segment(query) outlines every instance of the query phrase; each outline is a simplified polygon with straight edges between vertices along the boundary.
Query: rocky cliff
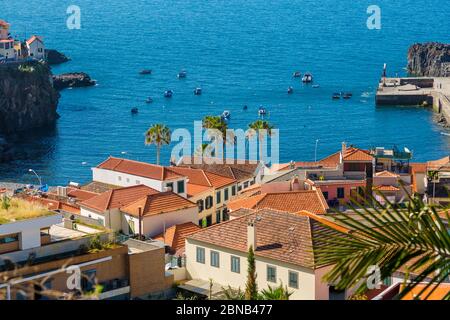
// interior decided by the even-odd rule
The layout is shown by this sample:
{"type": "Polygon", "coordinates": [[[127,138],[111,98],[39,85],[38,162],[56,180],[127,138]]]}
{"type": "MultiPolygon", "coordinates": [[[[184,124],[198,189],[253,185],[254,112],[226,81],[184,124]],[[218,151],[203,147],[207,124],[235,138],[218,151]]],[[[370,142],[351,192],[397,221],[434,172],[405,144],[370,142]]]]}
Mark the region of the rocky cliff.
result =
{"type": "Polygon", "coordinates": [[[0,133],[13,133],[53,124],[58,117],[56,110],[59,98],[59,93],[53,88],[51,71],[47,64],[36,61],[21,63],[0,64],[0,133]]]}
{"type": "Polygon", "coordinates": [[[419,44],[415,44],[408,49],[408,65],[407,67],[408,71],[411,75],[437,77],[450,77],[450,44],[434,43],[419,44]]]}
{"type": "Polygon", "coordinates": [[[73,73],[67,73],[53,76],[53,85],[56,90],[62,90],[68,88],[85,87],[94,86],[96,83],[96,81],[91,79],[91,78],[88,74],[81,72],[75,72],[73,73]]]}
{"type": "Polygon", "coordinates": [[[64,54],[54,49],[46,49],[45,51],[47,59],[47,63],[50,65],[56,65],[64,63],[70,61],[70,58],[68,57],[64,54]]]}

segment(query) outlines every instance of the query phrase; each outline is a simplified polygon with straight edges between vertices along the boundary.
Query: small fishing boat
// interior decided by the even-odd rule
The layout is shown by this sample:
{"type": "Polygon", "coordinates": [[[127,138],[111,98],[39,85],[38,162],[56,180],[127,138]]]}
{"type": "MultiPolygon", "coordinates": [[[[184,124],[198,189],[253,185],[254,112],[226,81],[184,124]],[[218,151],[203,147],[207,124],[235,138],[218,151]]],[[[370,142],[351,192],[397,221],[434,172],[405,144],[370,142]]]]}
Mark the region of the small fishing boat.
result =
{"type": "Polygon", "coordinates": [[[186,78],[187,74],[187,72],[183,70],[179,72],[177,76],[179,79],[186,78]]]}
{"type": "Polygon", "coordinates": [[[302,82],[307,83],[311,83],[313,81],[313,77],[311,73],[307,72],[307,74],[306,72],[302,79],[302,82]]]}
{"type": "Polygon", "coordinates": [[[227,110],[223,111],[223,112],[221,116],[222,119],[226,121],[230,119],[231,115],[230,111],[227,110]]]}
{"type": "Polygon", "coordinates": [[[344,99],[348,99],[347,100],[351,98],[353,96],[351,94],[345,93],[343,95],[342,93],[342,98],[344,99]]]}
{"type": "Polygon", "coordinates": [[[194,95],[201,95],[202,93],[202,89],[199,87],[198,87],[194,89],[194,95]]]}
{"type": "Polygon", "coordinates": [[[169,98],[171,98],[173,96],[173,92],[172,90],[168,90],[164,92],[164,97],[169,98]]]}
{"type": "Polygon", "coordinates": [[[294,91],[293,87],[291,86],[290,86],[287,91],[288,94],[292,94],[294,91]]]}
{"type": "Polygon", "coordinates": [[[247,110],[248,108],[248,106],[246,105],[244,105],[243,110],[247,110]]]}
{"type": "Polygon", "coordinates": [[[332,98],[332,99],[337,100],[341,98],[341,93],[333,93],[332,98]]]}
{"type": "Polygon", "coordinates": [[[296,78],[300,78],[301,76],[301,72],[300,71],[296,71],[293,73],[293,77],[296,78]]]}
{"type": "Polygon", "coordinates": [[[149,97],[144,101],[148,104],[149,104],[153,103],[153,99],[150,97],[149,97]]]}
{"type": "Polygon", "coordinates": [[[260,106],[258,110],[259,117],[260,116],[265,116],[267,114],[267,110],[262,106],[260,106]]]}
{"type": "Polygon", "coordinates": [[[152,70],[150,69],[144,69],[140,71],[139,74],[143,75],[147,75],[152,74],[152,70]]]}
{"type": "Polygon", "coordinates": [[[131,109],[131,114],[138,114],[138,110],[139,111],[137,107],[135,107],[131,109]]]}

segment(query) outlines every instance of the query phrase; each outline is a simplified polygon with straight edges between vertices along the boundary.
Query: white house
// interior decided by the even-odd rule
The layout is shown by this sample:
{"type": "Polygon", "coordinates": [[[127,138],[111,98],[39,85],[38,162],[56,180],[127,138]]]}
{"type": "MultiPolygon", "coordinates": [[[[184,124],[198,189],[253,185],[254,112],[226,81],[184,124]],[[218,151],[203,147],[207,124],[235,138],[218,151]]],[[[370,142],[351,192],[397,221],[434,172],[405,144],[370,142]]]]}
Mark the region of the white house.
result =
{"type": "Polygon", "coordinates": [[[14,42],[15,42],[10,35],[9,31],[10,25],[6,22],[2,20],[0,20],[0,60],[5,59],[15,59],[14,42]]]}
{"type": "Polygon", "coordinates": [[[26,41],[26,45],[28,50],[28,55],[33,58],[38,59],[45,59],[45,46],[41,37],[33,35],[33,36],[26,41]]]}
{"type": "Polygon", "coordinates": [[[92,168],[93,176],[93,181],[99,182],[111,185],[125,187],[139,185],[145,185],[158,191],[163,192],[171,190],[185,198],[187,197],[186,182],[187,178],[174,172],[166,167],[137,161],[112,157],[109,158],[96,167],[92,168]]]}
{"type": "Polygon", "coordinates": [[[323,277],[331,267],[327,266],[318,266],[315,259],[314,251],[319,245],[316,238],[318,231],[324,227],[317,220],[313,219],[314,215],[306,216],[267,209],[263,209],[200,231],[186,238],[186,268],[188,279],[195,280],[190,283],[209,282],[210,278],[219,286],[245,289],[247,273],[247,253],[250,246],[256,248],[255,253],[257,280],[259,290],[265,289],[271,286],[286,285],[292,293],[291,300],[333,300],[344,299],[349,296],[350,292],[336,291],[332,285],[322,281],[323,277]]]}
{"type": "Polygon", "coordinates": [[[106,227],[116,231],[131,235],[137,234],[141,231],[143,235],[150,237],[159,234],[173,225],[188,222],[196,223],[197,219],[198,211],[197,205],[179,195],[172,192],[160,192],[144,185],[133,186],[110,190],[80,203],[80,214],[96,220],[106,227]],[[141,230],[139,227],[139,217],[143,218],[141,230]]]}

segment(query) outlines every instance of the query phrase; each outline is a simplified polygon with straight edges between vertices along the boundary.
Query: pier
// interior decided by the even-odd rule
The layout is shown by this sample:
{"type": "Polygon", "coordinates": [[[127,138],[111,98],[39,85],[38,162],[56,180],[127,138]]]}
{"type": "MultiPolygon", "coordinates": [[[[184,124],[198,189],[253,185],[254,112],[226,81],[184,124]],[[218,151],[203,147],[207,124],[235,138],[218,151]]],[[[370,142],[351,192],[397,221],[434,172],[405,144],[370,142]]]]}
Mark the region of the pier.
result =
{"type": "Polygon", "coordinates": [[[431,77],[405,78],[392,78],[382,77],[379,84],[376,95],[376,106],[391,105],[411,105],[432,107],[435,112],[443,115],[448,123],[450,123],[450,78],[435,78],[431,77]]]}

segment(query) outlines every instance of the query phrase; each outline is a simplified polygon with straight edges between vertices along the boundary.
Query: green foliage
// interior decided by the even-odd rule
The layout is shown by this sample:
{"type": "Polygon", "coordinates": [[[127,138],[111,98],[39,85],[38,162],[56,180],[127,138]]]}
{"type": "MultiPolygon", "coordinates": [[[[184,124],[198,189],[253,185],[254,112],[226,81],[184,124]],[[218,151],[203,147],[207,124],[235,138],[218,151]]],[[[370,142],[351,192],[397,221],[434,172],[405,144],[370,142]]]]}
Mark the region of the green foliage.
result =
{"type": "MultiPolygon", "coordinates": [[[[408,272],[416,275],[412,281],[408,282],[397,298],[401,298],[423,281],[430,279],[418,295],[422,296],[427,291],[426,300],[434,291],[438,285],[448,278],[450,267],[450,235],[446,226],[439,215],[435,206],[428,206],[418,197],[410,197],[406,208],[399,208],[390,203],[383,194],[379,193],[386,203],[384,206],[373,197],[364,201],[361,205],[352,200],[351,207],[353,215],[339,213],[330,215],[337,223],[352,231],[348,233],[338,232],[322,231],[321,244],[316,251],[318,265],[334,265],[333,269],[323,277],[325,281],[336,284],[336,288],[341,290],[359,285],[355,294],[362,294],[368,289],[366,281],[359,282],[365,278],[370,266],[378,266],[381,273],[380,278],[385,279],[401,268],[407,268],[408,272]]],[[[442,212],[449,221],[449,212],[442,212]]],[[[450,294],[445,298],[450,298],[450,294]]]]}
{"type": "Polygon", "coordinates": [[[290,296],[294,293],[293,292],[288,290],[287,286],[283,286],[282,282],[279,286],[273,287],[269,285],[267,289],[262,290],[259,296],[260,301],[261,300],[289,300],[290,296]]]}
{"type": "Polygon", "coordinates": [[[258,298],[258,290],[256,280],[257,278],[255,262],[255,257],[254,253],[253,248],[251,245],[248,252],[247,260],[248,264],[247,280],[246,284],[245,297],[246,300],[257,300],[258,298]]]}
{"type": "Polygon", "coordinates": [[[262,150],[264,138],[266,135],[271,136],[272,136],[273,132],[271,131],[275,128],[268,121],[262,120],[258,120],[248,125],[249,129],[248,133],[247,134],[247,139],[250,139],[256,136],[258,138],[259,150],[259,156],[260,160],[263,160],[263,148],[262,150]]]}
{"type": "Polygon", "coordinates": [[[218,135],[220,135],[220,138],[223,139],[223,144],[233,144],[235,140],[235,135],[231,132],[227,132],[228,128],[227,122],[219,116],[209,116],[204,117],[202,121],[202,125],[204,129],[217,130],[216,132],[212,131],[208,132],[210,137],[217,139],[219,138],[218,135]]]}
{"type": "Polygon", "coordinates": [[[227,300],[245,300],[245,294],[239,287],[238,290],[235,290],[229,286],[226,288],[221,288],[223,289],[224,299],[227,300]]]}
{"type": "Polygon", "coordinates": [[[1,206],[0,204],[1,209],[5,210],[9,210],[9,209],[11,206],[11,201],[9,197],[5,196],[3,196],[1,200],[1,206]]]}
{"type": "Polygon", "coordinates": [[[202,220],[202,228],[206,228],[207,226],[207,220],[205,216],[202,220]]]}

